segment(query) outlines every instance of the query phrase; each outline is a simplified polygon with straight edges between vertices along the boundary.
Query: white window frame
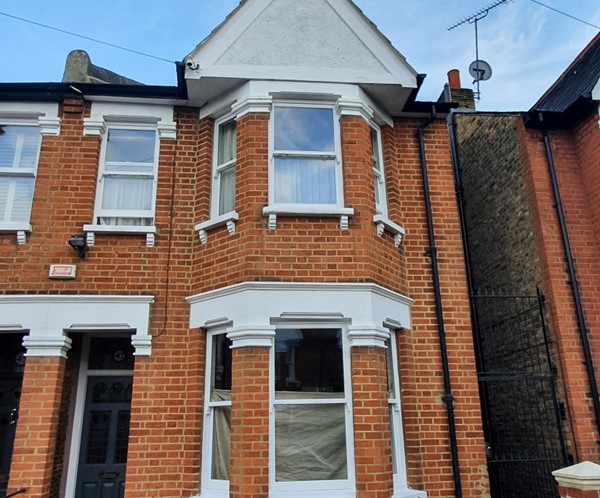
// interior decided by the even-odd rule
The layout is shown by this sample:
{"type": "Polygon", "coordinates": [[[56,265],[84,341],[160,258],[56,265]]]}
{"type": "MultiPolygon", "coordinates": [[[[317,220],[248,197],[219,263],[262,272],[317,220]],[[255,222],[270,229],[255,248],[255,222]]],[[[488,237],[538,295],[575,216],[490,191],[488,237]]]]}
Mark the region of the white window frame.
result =
{"type": "Polygon", "coordinates": [[[391,365],[388,365],[388,370],[393,376],[393,391],[388,399],[388,404],[391,415],[390,421],[392,449],[392,456],[395,468],[393,473],[394,495],[399,495],[408,489],[407,481],[406,462],[402,419],[399,370],[397,352],[396,334],[394,330],[391,330],[390,337],[387,342],[386,363],[391,360],[391,365]]]}
{"type": "Polygon", "coordinates": [[[96,225],[109,227],[115,231],[126,231],[132,227],[138,228],[141,227],[147,228],[155,226],[155,216],[157,185],[158,166],[160,147],[160,142],[156,126],[146,126],[122,123],[115,123],[108,126],[102,140],[98,172],[97,185],[94,214],[94,222],[96,225]],[[152,173],[126,172],[106,172],[106,156],[108,148],[108,138],[110,130],[154,131],[155,141],[154,160],[152,173]],[[111,177],[127,177],[130,176],[152,178],[153,184],[151,206],[149,210],[109,210],[101,208],[104,189],[105,179],[111,177]],[[151,223],[147,225],[101,225],[98,220],[103,217],[128,218],[151,219],[151,223]]]}
{"type": "Polygon", "coordinates": [[[311,400],[309,404],[345,404],[347,470],[348,474],[346,480],[314,481],[300,481],[276,482],[275,439],[275,406],[283,404],[293,404],[294,400],[275,400],[275,391],[274,372],[275,366],[275,347],[271,347],[270,356],[269,388],[270,393],[269,448],[269,498],[305,498],[306,496],[328,498],[333,495],[337,498],[354,498],[356,493],[354,446],[351,363],[351,347],[348,337],[348,327],[346,322],[334,322],[328,321],[321,323],[310,321],[304,323],[293,320],[281,322],[277,320],[276,330],[291,329],[340,329],[342,337],[342,348],[344,383],[344,397],[335,399],[334,403],[330,400],[311,400]]]}
{"type": "Polygon", "coordinates": [[[217,480],[212,478],[213,439],[214,425],[214,408],[227,406],[231,407],[231,401],[211,401],[211,390],[213,357],[213,341],[215,336],[227,334],[227,330],[223,329],[216,329],[207,332],[206,344],[205,380],[204,393],[204,413],[202,455],[201,490],[201,494],[202,498],[211,498],[229,496],[229,480],[217,480]]]}
{"type": "MultiPolygon", "coordinates": [[[[33,178],[34,183],[33,192],[35,192],[35,182],[41,149],[42,137],[38,123],[14,120],[0,120],[0,127],[18,127],[37,128],[40,132],[34,167],[29,169],[14,167],[0,167],[0,177],[7,178],[33,178]]],[[[0,231],[16,231],[21,230],[30,231],[31,227],[30,222],[31,210],[33,202],[33,194],[32,196],[28,220],[17,222],[0,219],[0,231]]],[[[20,153],[18,144],[13,159],[13,165],[16,163],[20,153]]],[[[14,188],[12,188],[12,193],[14,197],[14,188]]],[[[6,213],[0,213],[3,217],[6,213]]]]}
{"type": "Polygon", "coordinates": [[[234,209],[223,213],[219,213],[219,209],[221,198],[221,173],[231,168],[236,169],[237,153],[232,160],[219,164],[219,159],[220,133],[221,127],[232,122],[236,124],[237,131],[237,124],[234,115],[227,115],[216,120],[214,124],[213,159],[212,189],[211,196],[211,219],[215,219],[222,216],[226,216],[235,211],[235,191],[234,194],[234,209]]]}
{"type": "Polygon", "coordinates": [[[287,100],[277,100],[273,102],[273,107],[269,122],[269,185],[268,189],[269,205],[262,212],[267,215],[312,215],[316,216],[327,215],[347,216],[353,214],[353,210],[344,207],[343,183],[343,174],[339,117],[336,112],[336,103],[325,103],[317,101],[287,100]],[[278,203],[275,202],[275,157],[304,157],[327,158],[335,160],[335,180],[336,202],[331,204],[278,203]],[[334,151],[330,152],[300,151],[293,151],[275,150],[275,111],[277,107],[292,107],[312,109],[330,109],[332,113],[334,140],[334,151]]]}
{"type": "MultiPolygon", "coordinates": [[[[387,193],[387,187],[385,173],[385,166],[383,156],[383,149],[382,136],[380,127],[372,123],[371,126],[371,133],[375,134],[375,139],[377,147],[377,151],[374,151],[372,146],[371,149],[371,159],[373,163],[373,168],[375,195],[375,212],[387,218],[388,214],[387,193]],[[375,168],[375,164],[379,164],[379,168],[375,168]],[[379,195],[379,202],[377,202],[377,198],[379,195]]],[[[373,135],[371,135],[371,144],[373,144],[373,135]]]]}

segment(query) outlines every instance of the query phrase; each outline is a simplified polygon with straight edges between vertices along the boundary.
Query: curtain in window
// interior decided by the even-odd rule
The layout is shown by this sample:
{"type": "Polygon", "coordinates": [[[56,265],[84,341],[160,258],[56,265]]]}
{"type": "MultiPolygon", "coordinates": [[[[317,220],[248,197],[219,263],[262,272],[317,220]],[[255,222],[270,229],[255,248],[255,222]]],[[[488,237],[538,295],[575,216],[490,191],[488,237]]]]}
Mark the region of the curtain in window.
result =
{"type": "Polygon", "coordinates": [[[235,210],[235,182],[236,178],[235,173],[235,165],[234,165],[220,172],[219,199],[219,215],[221,215],[235,210]]]}
{"type": "MultiPolygon", "coordinates": [[[[154,181],[152,178],[126,177],[105,177],[102,202],[102,210],[124,210],[147,211],[150,215],[152,206],[153,185],[154,181]]],[[[152,218],[128,217],[99,217],[99,223],[106,225],[129,225],[133,226],[148,225],[152,224],[152,218]]]]}
{"type": "Polygon", "coordinates": [[[299,158],[275,158],[275,203],[329,204],[336,204],[335,160],[331,159],[310,158],[303,157],[299,158]]]}
{"type": "MultiPolygon", "coordinates": [[[[231,421],[231,406],[219,406],[212,408],[213,412],[213,433],[211,478],[217,480],[229,480],[230,447],[231,421]]],[[[231,401],[231,391],[227,390],[220,390],[214,389],[211,395],[212,401],[231,401]]]]}

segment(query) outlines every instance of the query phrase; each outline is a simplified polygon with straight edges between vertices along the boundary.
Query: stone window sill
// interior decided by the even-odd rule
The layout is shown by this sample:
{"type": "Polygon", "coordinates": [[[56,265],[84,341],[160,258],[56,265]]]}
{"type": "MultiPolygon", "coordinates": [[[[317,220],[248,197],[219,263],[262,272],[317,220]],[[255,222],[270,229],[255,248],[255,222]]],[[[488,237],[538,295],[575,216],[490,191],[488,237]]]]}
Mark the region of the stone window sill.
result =
{"type": "Polygon", "coordinates": [[[399,247],[401,244],[405,234],[404,228],[388,219],[388,218],[381,214],[376,214],[373,219],[373,220],[376,225],[377,233],[378,236],[382,237],[384,232],[386,231],[391,234],[394,238],[395,246],[399,247]]]}
{"type": "Polygon", "coordinates": [[[197,231],[201,244],[206,244],[208,240],[208,231],[221,226],[226,226],[229,234],[234,234],[236,222],[239,220],[239,213],[233,211],[213,218],[195,225],[195,231],[197,231]]]}
{"type": "Polygon", "coordinates": [[[280,216],[296,217],[300,216],[313,217],[334,217],[340,219],[340,230],[347,230],[349,225],[349,217],[354,215],[354,209],[345,207],[321,205],[315,205],[305,204],[307,205],[295,204],[290,205],[282,204],[280,205],[272,205],[263,207],[263,215],[268,216],[269,220],[269,230],[275,230],[277,226],[277,217],[280,216]]]}
{"type": "Polygon", "coordinates": [[[146,234],[146,247],[154,247],[157,230],[155,226],[128,226],[106,225],[100,225],[88,224],[83,226],[83,231],[87,234],[86,237],[87,245],[91,247],[95,245],[95,234],[98,233],[121,234],[125,234],[129,235],[134,234],[146,234]]]}
{"type": "Polygon", "coordinates": [[[18,222],[2,222],[0,225],[0,233],[15,233],[16,235],[18,245],[24,245],[26,242],[26,234],[31,232],[32,228],[30,224],[26,223],[18,222]]]}

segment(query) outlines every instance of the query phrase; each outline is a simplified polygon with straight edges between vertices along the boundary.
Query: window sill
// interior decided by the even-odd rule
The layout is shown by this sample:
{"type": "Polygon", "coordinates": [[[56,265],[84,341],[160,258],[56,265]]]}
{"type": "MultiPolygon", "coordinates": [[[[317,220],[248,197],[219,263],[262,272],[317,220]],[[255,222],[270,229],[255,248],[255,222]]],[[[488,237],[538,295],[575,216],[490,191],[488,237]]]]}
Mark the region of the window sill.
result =
{"type": "Polygon", "coordinates": [[[123,234],[146,234],[146,247],[154,247],[157,230],[155,226],[128,226],[106,225],[100,225],[88,224],[83,226],[83,230],[86,234],[87,245],[91,247],[95,244],[95,234],[98,233],[123,234]]]}
{"type": "Polygon", "coordinates": [[[239,213],[233,211],[213,218],[195,225],[195,231],[197,231],[201,244],[206,244],[208,239],[208,230],[226,225],[229,234],[234,234],[236,222],[239,220],[239,213]]]}
{"type": "Polygon", "coordinates": [[[2,222],[0,225],[0,233],[16,233],[17,241],[17,245],[24,245],[26,242],[26,234],[32,232],[32,227],[29,223],[13,222],[2,222]]]}
{"type": "Polygon", "coordinates": [[[347,230],[349,223],[349,217],[354,215],[354,209],[336,206],[324,205],[278,204],[263,207],[263,215],[268,216],[269,220],[269,230],[275,230],[277,225],[277,216],[284,216],[295,217],[299,216],[314,217],[335,217],[340,219],[340,230],[347,230]]]}
{"type": "Polygon", "coordinates": [[[388,218],[381,214],[376,214],[373,219],[374,223],[376,224],[377,230],[377,235],[381,237],[386,230],[393,235],[396,247],[399,247],[404,237],[405,233],[404,228],[388,219],[388,218]]]}

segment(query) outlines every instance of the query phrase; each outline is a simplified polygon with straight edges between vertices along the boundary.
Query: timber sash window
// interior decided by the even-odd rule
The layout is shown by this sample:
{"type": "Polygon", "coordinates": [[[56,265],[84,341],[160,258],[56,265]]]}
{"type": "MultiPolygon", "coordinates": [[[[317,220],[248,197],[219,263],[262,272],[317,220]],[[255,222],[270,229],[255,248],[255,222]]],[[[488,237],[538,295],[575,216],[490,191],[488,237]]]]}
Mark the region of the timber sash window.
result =
{"type": "Polygon", "coordinates": [[[203,489],[224,490],[228,489],[229,470],[231,419],[231,385],[232,381],[231,342],[224,332],[209,332],[207,338],[207,362],[206,403],[205,410],[206,416],[204,445],[203,480],[203,489]]]}
{"type": "Polygon", "coordinates": [[[33,196],[35,179],[41,142],[40,127],[34,126],[0,125],[0,225],[8,228],[13,224],[29,224],[33,196]]]}
{"type": "Polygon", "coordinates": [[[271,203],[277,205],[293,205],[336,206],[342,204],[341,179],[341,164],[339,150],[339,126],[332,107],[284,104],[274,106],[272,121],[272,174],[271,203]]]}
{"type": "Polygon", "coordinates": [[[387,210],[386,187],[384,173],[380,130],[377,128],[371,128],[371,155],[374,179],[374,188],[376,213],[387,216],[387,210]]]}
{"type": "Polygon", "coordinates": [[[349,403],[349,383],[343,329],[300,328],[282,328],[276,330],[273,369],[273,382],[274,388],[273,405],[272,452],[275,466],[271,470],[274,491],[304,491],[342,488],[349,482],[352,471],[351,457],[352,453],[352,424],[349,403]]]}
{"type": "Polygon", "coordinates": [[[122,226],[153,226],[154,219],[158,149],[157,131],[153,129],[111,128],[107,132],[103,143],[98,182],[98,189],[96,203],[96,221],[97,225],[122,226]]]}
{"type": "Polygon", "coordinates": [[[235,207],[236,154],[236,124],[235,120],[229,119],[228,121],[216,123],[215,136],[216,143],[215,150],[214,174],[213,183],[212,212],[214,218],[234,211],[235,207]]]}

